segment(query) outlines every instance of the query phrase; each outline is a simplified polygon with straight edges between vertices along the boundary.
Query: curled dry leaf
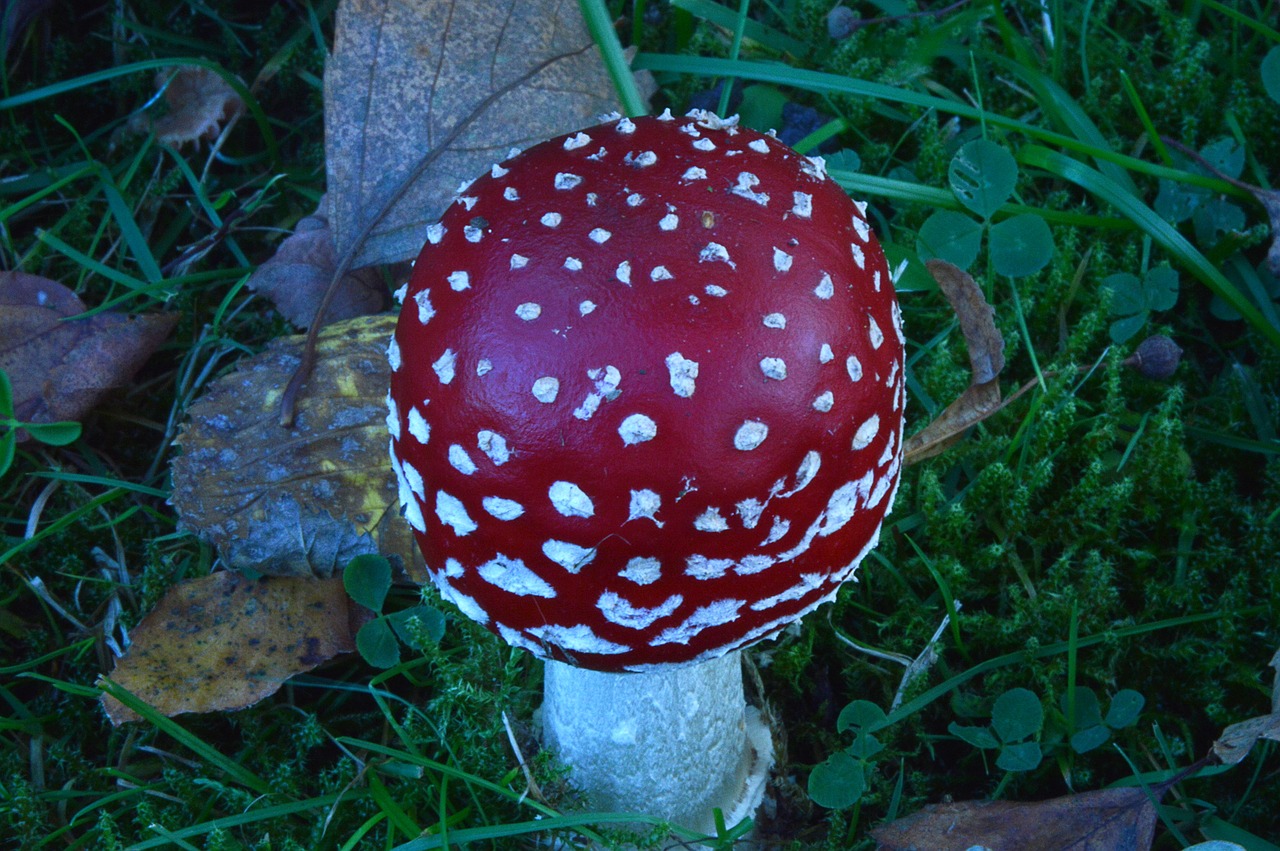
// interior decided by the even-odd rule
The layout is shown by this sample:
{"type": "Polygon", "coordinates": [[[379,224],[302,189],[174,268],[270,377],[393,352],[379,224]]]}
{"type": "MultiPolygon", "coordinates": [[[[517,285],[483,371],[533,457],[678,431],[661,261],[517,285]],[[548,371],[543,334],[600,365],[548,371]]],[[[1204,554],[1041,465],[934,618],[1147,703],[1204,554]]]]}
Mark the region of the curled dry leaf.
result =
{"type": "Polygon", "coordinates": [[[0,272],[0,365],[13,385],[15,417],[26,422],[50,422],[82,419],[108,389],[124,385],[168,335],[178,318],[176,314],[152,314],[133,317],[107,311],[79,319],[67,319],[83,313],[87,307],[71,290],[52,280],[20,272],[0,272]]]}
{"type": "Polygon", "coordinates": [[[190,419],[177,441],[183,453],[172,464],[173,500],[183,527],[214,544],[228,565],[274,575],[331,576],[357,555],[380,552],[417,582],[426,581],[409,526],[401,516],[387,449],[385,393],[390,378],[385,347],[396,320],[391,314],[357,318],[325,327],[318,338],[318,359],[305,396],[299,403],[295,427],[287,430],[278,424],[278,403],[284,387],[298,364],[304,337],[278,338],[263,353],[239,363],[235,371],[213,382],[189,411],[190,419]]]}
{"type": "MultiPolygon", "coordinates": [[[[248,281],[248,286],[268,298],[288,321],[301,328],[309,327],[337,269],[338,258],[327,216],[327,201],[322,199],[317,212],[300,220],[293,233],[281,243],[275,255],[258,267],[248,281]]],[[[382,311],[389,307],[390,300],[387,289],[376,268],[366,267],[343,276],[325,312],[324,324],[382,311]]]]}
{"type": "Polygon", "coordinates": [[[967,429],[989,417],[1001,408],[1001,394],[998,378],[1004,366],[1004,341],[993,320],[993,310],[972,277],[954,265],[938,260],[929,260],[926,265],[956,313],[968,350],[972,374],[972,384],[940,414],[920,431],[908,438],[904,447],[906,464],[911,464],[939,454],[958,441],[967,429]]]}
{"type": "Polygon", "coordinates": [[[333,52],[325,72],[326,153],[331,221],[340,257],[360,243],[354,267],[412,259],[422,246],[426,226],[437,219],[459,187],[516,149],[595,121],[596,116],[618,108],[611,84],[576,4],[544,0],[457,3],[450,0],[410,3],[381,0],[348,0],[339,7],[333,52]],[[393,199],[395,204],[379,222],[376,218],[393,199]],[[359,236],[377,221],[366,241],[359,236]]]}
{"type": "Polygon", "coordinates": [[[1233,765],[1241,763],[1261,738],[1280,742],[1280,714],[1273,713],[1253,718],[1227,726],[1211,748],[1214,755],[1223,765],[1233,765]]]}
{"type": "Polygon", "coordinates": [[[156,74],[156,88],[164,90],[164,99],[170,110],[168,114],[154,121],[152,128],[161,142],[180,146],[185,143],[216,139],[224,125],[238,116],[244,108],[243,100],[216,72],[201,66],[182,66],[161,71],[156,74]]]}
{"type": "Polygon", "coordinates": [[[920,812],[871,830],[880,851],[904,851],[927,848],[931,851],[965,851],[976,846],[992,849],[1035,849],[1039,851],[1143,851],[1151,847],[1157,815],[1156,808],[1162,789],[1153,793],[1135,788],[1117,788],[1061,797],[1038,802],[974,801],[925,806],[920,812]]]}
{"type": "MultiPolygon", "coordinates": [[[[354,635],[368,613],[350,600],[340,578],[265,577],[253,580],[234,572],[220,572],[174,586],[132,632],[130,647],[109,678],[165,715],[245,708],[274,693],[288,677],[314,668],[334,656],[355,650],[354,635]]],[[[108,694],[103,697],[103,706],[114,725],[141,719],[136,713],[108,694]]]]}

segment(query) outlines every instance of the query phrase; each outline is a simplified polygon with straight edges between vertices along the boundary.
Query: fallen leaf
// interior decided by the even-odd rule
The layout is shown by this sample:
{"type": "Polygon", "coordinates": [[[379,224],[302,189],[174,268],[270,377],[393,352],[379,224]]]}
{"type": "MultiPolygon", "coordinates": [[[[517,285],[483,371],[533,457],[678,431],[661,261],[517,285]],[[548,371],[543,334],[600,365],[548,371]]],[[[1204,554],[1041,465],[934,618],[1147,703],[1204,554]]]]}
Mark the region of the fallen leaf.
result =
{"type": "Polygon", "coordinates": [[[1272,713],[1280,713],[1280,651],[1279,649],[1268,663],[1276,672],[1273,678],[1272,695],[1272,713]]]}
{"type": "Polygon", "coordinates": [[[1151,847],[1157,815],[1155,804],[1163,791],[1151,793],[1135,788],[1117,788],[1061,797],[1038,802],[974,801],[925,806],[920,812],[871,830],[880,851],[965,851],[975,846],[1000,851],[1008,849],[1034,849],[1040,851],[1142,851],[1151,847]]]}
{"type": "Polygon", "coordinates": [[[1240,763],[1245,758],[1260,739],[1280,740],[1280,714],[1272,713],[1229,725],[1212,745],[1212,752],[1223,765],[1234,765],[1240,763]]]}
{"type": "MultiPolygon", "coordinates": [[[[274,255],[255,270],[248,282],[249,287],[267,297],[288,321],[301,329],[309,326],[337,271],[338,259],[327,217],[327,201],[322,199],[317,212],[300,220],[293,233],[282,242],[274,255]]],[[[325,311],[324,324],[384,311],[391,302],[386,286],[376,267],[367,267],[344,275],[325,311]]]]}
{"type": "Polygon", "coordinates": [[[87,307],[72,291],[55,281],[22,272],[0,272],[0,365],[12,382],[16,419],[41,423],[82,419],[110,388],[124,385],[168,335],[178,318],[177,314],[150,314],[134,317],[106,311],[79,319],[67,319],[83,313],[87,307]]]}
{"type": "Polygon", "coordinates": [[[318,360],[291,430],[278,425],[278,399],[299,362],[303,336],[276,339],[263,353],[240,362],[235,371],[214,381],[189,410],[189,420],[176,442],[182,451],[172,464],[173,501],[183,527],[215,545],[227,565],[273,575],[332,576],[357,555],[380,552],[420,584],[426,580],[410,528],[401,515],[388,453],[385,397],[390,374],[385,348],[397,318],[383,313],[326,326],[318,336],[318,360]]]}
{"type": "Polygon", "coordinates": [[[998,377],[1004,366],[1004,341],[993,320],[993,310],[970,275],[953,265],[937,259],[928,261],[926,265],[954,310],[968,349],[973,382],[961,395],[921,430],[907,439],[904,446],[905,464],[911,464],[939,454],[957,442],[968,428],[986,419],[1001,408],[1001,394],[998,377]]]}
{"type": "MultiPolygon", "coordinates": [[[[312,669],[336,655],[354,651],[354,636],[367,612],[349,600],[340,578],[265,577],[252,580],[236,572],[222,571],[172,587],[132,632],[130,648],[114,668],[109,678],[166,716],[184,713],[243,709],[275,692],[288,677],[312,669]]],[[[140,716],[109,694],[103,696],[103,706],[114,725],[140,720],[140,716]]]]}
{"type": "Polygon", "coordinates": [[[510,151],[587,124],[618,107],[613,88],[576,4],[543,0],[397,2],[386,0],[347,0],[339,7],[333,51],[325,71],[326,154],[331,224],[340,257],[359,243],[355,267],[412,259],[422,247],[426,226],[437,219],[460,186],[508,155],[510,151]]]}
{"type": "Polygon", "coordinates": [[[242,99],[217,72],[201,66],[182,66],[159,71],[155,79],[157,90],[164,90],[164,99],[170,110],[168,114],[154,121],[152,128],[161,142],[180,146],[184,143],[216,138],[225,124],[238,116],[245,107],[242,99]]]}

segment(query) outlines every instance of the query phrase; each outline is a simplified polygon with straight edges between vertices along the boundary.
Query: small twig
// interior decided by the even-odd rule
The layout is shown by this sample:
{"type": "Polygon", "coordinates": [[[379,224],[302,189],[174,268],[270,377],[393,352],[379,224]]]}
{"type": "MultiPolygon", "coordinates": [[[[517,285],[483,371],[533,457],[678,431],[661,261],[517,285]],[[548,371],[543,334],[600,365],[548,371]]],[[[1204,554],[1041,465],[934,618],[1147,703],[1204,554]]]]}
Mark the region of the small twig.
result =
{"type": "Polygon", "coordinates": [[[523,803],[524,799],[531,795],[536,799],[545,803],[546,800],[527,763],[519,746],[505,710],[502,710],[501,716],[510,744],[520,767],[525,776],[527,785],[525,791],[521,794],[517,803],[523,803]]]}
{"type": "Polygon", "coordinates": [[[299,397],[315,366],[317,338],[325,316],[342,280],[350,270],[360,249],[378,226],[417,181],[475,120],[485,113],[498,99],[532,79],[552,64],[583,53],[595,46],[593,41],[579,50],[556,55],[539,63],[524,74],[490,93],[431,150],[423,156],[379,210],[362,228],[341,258],[308,328],[300,362],[281,397],[280,426],[291,429],[294,424],[299,397]]]}

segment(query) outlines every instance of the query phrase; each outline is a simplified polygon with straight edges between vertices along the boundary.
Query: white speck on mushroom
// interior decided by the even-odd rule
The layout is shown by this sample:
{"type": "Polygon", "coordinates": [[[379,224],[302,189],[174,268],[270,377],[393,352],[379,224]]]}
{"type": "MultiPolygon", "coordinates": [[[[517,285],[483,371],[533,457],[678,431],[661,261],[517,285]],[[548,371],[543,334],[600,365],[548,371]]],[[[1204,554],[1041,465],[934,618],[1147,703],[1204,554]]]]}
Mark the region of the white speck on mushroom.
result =
{"type": "Polygon", "coordinates": [[[479,198],[463,194],[471,187],[475,180],[470,180],[461,183],[456,191],[457,195],[456,200],[463,204],[464,208],[468,211],[472,210],[479,198]]]}
{"type": "Polygon", "coordinates": [[[675,594],[657,606],[650,608],[638,607],[613,592],[604,592],[597,601],[597,607],[606,620],[624,627],[638,630],[647,628],[660,619],[671,615],[683,602],[683,595],[675,594]]]}
{"type": "Polygon", "coordinates": [[[393,372],[398,371],[402,364],[400,347],[396,338],[393,334],[388,342],[387,354],[388,362],[393,372]]]}
{"type": "Polygon", "coordinates": [[[459,292],[466,290],[470,287],[469,272],[459,270],[452,273],[446,278],[452,290],[459,292]]]}
{"type": "Polygon", "coordinates": [[[694,520],[694,528],[699,531],[708,532],[718,532],[727,531],[729,527],[727,522],[721,514],[719,509],[715,507],[709,507],[694,520]]]}
{"type": "Polygon", "coordinates": [[[768,426],[761,421],[747,420],[736,431],[733,442],[736,449],[743,451],[755,450],[766,438],[768,433],[768,426]]]}
{"type": "Polygon", "coordinates": [[[623,159],[625,163],[634,167],[641,168],[649,167],[656,163],[658,158],[655,152],[649,150],[643,151],[638,154],[634,152],[628,152],[623,159]]]}
{"type": "Polygon", "coordinates": [[[773,357],[766,357],[761,359],[759,364],[762,372],[766,378],[782,381],[786,379],[787,373],[785,361],[781,358],[773,357]]]}
{"type": "Polygon", "coordinates": [[[644,202],[644,197],[638,193],[632,193],[627,196],[626,201],[627,205],[632,207],[636,207],[640,205],[644,202]]]}
{"type": "Polygon", "coordinates": [[[812,195],[797,191],[793,193],[793,204],[792,213],[800,217],[806,218],[810,218],[812,214],[812,195]]]}
{"type": "Polygon", "coordinates": [[[650,417],[638,413],[627,416],[619,426],[618,432],[622,439],[626,446],[648,441],[657,436],[657,425],[650,417]]]}
{"type": "Polygon", "coordinates": [[[693,578],[701,580],[714,579],[724,576],[734,565],[734,560],[727,558],[709,558],[704,555],[697,554],[687,557],[685,565],[685,574],[693,578]]]}
{"type": "Polygon", "coordinates": [[[753,529],[758,523],[766,504],[755,498],[748,498],[736,504],[735,509],[741,520],[744,528],[753,529]]]}
{"type": "Polygon", "coordinates": [[[580,315],[585,316],[589,314],[595,310],[597,306],[595,303],[589,300],[585,300],[578,304],[580,315]]]}
{"type": "Polygon", "coordinates": [[[478,469],[464,448],[457,444],[451,444],[448,450],[448,459],[450,464],[459,472],[465,475],[473,475],[478,469]]]}
{"type": "Polygon", "coordinates": [[[558,226],[562,220],[561,214],[554,212],[548,212],[541,217],[540,222],[545,226],[553,228],[558,226]]]}
{"type": "Polygon", "coordinates": [[[563,146],[565,151],[578,149],[584,147],[590,143],[591,137],[583,132],[579,132],[574,135],[565,139],[563,146]]]}
{"type": "Polygon", "coordinates": [[[510,450],[504,437],[490,430],[482,430],[477,433],[477,446],[497,467],[505,464],[510,458],[510,450]]]}
{"type": "Polygon", "coordinates": [[[436,373],[440,382],[446,385],[450,383],[454,378],[456,365],[456,353],[451,349],[446,349],[444,353],[432,364],[432,368],[436,373]]]}
{"type": "Polygon", "coordinates": [[[492,178],[497,179],[506,176],[509,172],[509,170],[496,163],[491,166],[491,171],[490,173],[492,178]]]}
{"type": "Polygon", "coordinates": [[[520,559],[498,554],[495,558],[479,566],[477,570],[482,579],[499,588],[515,595],[554,598],[557,592],[550,584],[536,574],[520,559]]]}
{"type": "Polygon", "coordinates": [[[698,608],[680,625],[666,629],[656,638],[650,642],[651,647],[671,643],[686,644],[706,628],[722,625],[736,620],[745,601],[733,599],[723,599],[698,608]]]}
{"type": "Polygon", "coordinates": [[[531,321],[537,319],[543,310],[539,304],[532,302],[526,302],[517,306],[515,310],[516,316],[525,321],[531,321]]]}
{"type": "Polygon", "coordinates": [[[668,369],[671,387],[677,396],[684,398],[690,398],[695,391],[695,383],[699,370],[699,362],[686,358],[679,352],[674,352],[666,357],[665,362],[668,369]]]}
{"type": "Polygon", "coordinates": [[[687,169],[681,176],[681,180],[688,181],[703,180],[707,178],[707,174],[704,168],[694,166],[687,169]]]}
{"type": "Polygon", "coordinates": [[[580,259],[573,257],[566,257],[563,267],[571,271],[579,271],[584,267],[580,259]]]}
{"type": "Polygon", "coordinates": [[[663,113],[658,116],[658,120],[668,122],[675,120],[675,118],[671,112],[670,107],[664,109],[663,113]]]}
{"type": "Polygon", "coordinates": [[[451,527],[455,533],[460,537],[466,536],[477,529],[477,525],[468,514],[463,504],[460,500],[440,489],[436,495],[436,501],[435,512],[441,523],[451,527]]]}
{"type": "Polygon", "coordinates": [[[671,231],[677,228],[679,223],[679,218],[674,212],[668,212],[659,222],[660,229],[664,231],[671,231]]]}
{"type": "Polygon", "coordinates": [[[784,314],[775,312],[768,314],[763,318],[762,323],[765,327],[776,329],[786,329],[786,318],[784,314]]]}
{"type": "Polygon", "coordinates": [[[664,266],[660,265],[653,268],[650,273],[650,278],[652,281],[671,280],[673,277],[669,270],[664,266]]]}
{"type": "Polygon", "coordinates": [[[392,467],[397,479],[399,501],[404,511],[405,518],[413,528],[420,532],[425,532],[425,521],[422,514],[419,500],[415,496],[398,459],[394,454],[394,441],[391,446],[391,457],[392,467]]]}
{"type": "Polygon", "coordinates": [[[664,524],[654,516],[661,506],[661,498],[655,491],[647,489],[630,490],[630,500],[628,521],[639,519],[650,519],[660,527],[664,524]]]}
{"type": "Polygon", "coordinates": [[[588,235],[590,239],[598,244],[602,244],[609,240],[612,235],[610,231],[602,228],[594,228],[588,235]]]}
{"type": "Polygon", "coordinates": [[[661,564],[658,559],[650,557],[634,557],[629,559],[623,570],[618,573],[620,577],[640,585],[648,585],[658,580],[661,574],[661,564]]]}
{"type": "Polygon", "coordinates": [[[700,131],[697,128],[694,123],[690,122],[681,126],[680,132],[698,139],[701,135],[700,131]]]}
{"type": "Polygon", "coordinates": [[[878,324],[874,318],[869,316],[868,318],[869,324],[869,336],[872,348],[878,350],[884,341],[884,335],[878,324]]]}
{"type": "Polygon", "coordinates": [[[860,381],[863,375],[863,368],[858,358],[854,355],[849,355],[846,361],[846,369],[849,376],[852,381],[856,382],[860,381]]]}
{"type": "Polygon", "coordinates": [[[751,575],[762,572],[775,564],[776,560],[772,557],[761,554],[745,556],[733,569],[736,574],[741,575],[751,575]]]}
{"type": "Polygon", "coordinates": [[[464,226],[464,235],[467,241],[473,243],[479,243],[483,237],[484,232],[482,228],[470,225],[464,226]]]}
{"type": "MultiPolygon", "coordinates": [[[[870,236],[870,229],[866,221],[862,218],[856,216],[852,218],[852,225],[859,239],[864,242],[867,242],[870,236]]],[[[865,204],[863,209],[865,212],[865,204]]]]}
{"type": "Polygon", "coordinates": [[[757,138],[748,143],[748,147],[759,153],[765,154],[769,153],[769,147],[765,139],[757,138]]]}
{"type": "Polygon", "coordinates": [[[879,416],[874,414],[858,427],[852,442],[852,450],[860,450],[866,448],[874,440],[878,433],[880,424],[879,416]]]}
{"type": "Polygon", "coordinates": [[[696,149],[705,152],[715,151],[716,147],[715,144],[709,138],[701,138],[691,144],[696,149]]]}
{"type": "Polygon", "coordinates": [[[445,233],[445,229],[443,225],[438,222],[428,226],[426,231],[427,239],[430,244],[439,244],[445,233]]]}
{"type": "Polygon", "coordinates": [[[590,653],[604,655],[615,655],[629,652],[632,648],[628,646],[615,643],[596,635],[589,626],[580,624],[575,626],[547,625],[531,628],[527,631],[536,637],[561,648],[568,653],[590,653]]]}
{"type": "Polygon", "coordinates": [[[832,298],[834,294],[834,287],[832,279],[829,274],[824,271],[820,280],[814,291],[815,295],[822,299],[826,300],[832,298]]]}
{"type": "Polygon", "coordinates": [[[560,172],[555,175],[554,182],[554,187],[558,190],[571,190],[581,184],[583,180],[581,176],[570,173],[560,172]]]}
{"type": "Polygon", "coordinates": [[[417,407],[410,409],[408,416],[408,426],[409,432],[420,444],[425,445],[429,442],[430,436],[430,425],[417,407]]]}
{"type": "Polygon", "coordinates": [[[508,201],[514,201],[519,200],[520,197],[517,190],[513,187],[508,186],[504,189],[503,194],[504,199],[508,201]]]}
{"type": "Polygon", "coordinates": [[[631,266],[629,261],[622,261],[618,266],[615,272],[615,276],[617,280],[629,286],[631,282],[630,277],[631,266]]]}
{"type": "Polygon", "coordinates": [[[899,304],[895,301],[892,308],[892,320],[895,332],[900,344],[905,344],[905,338],[903,326],[902,312],[899,304]]]}
{"type": "Polygon", "coordinates": [[[442,576],[436,576],[435,581],[443,599],[453,603],[466,617],[483,625],[489,623],[489,614],[471,597],[462,593],[455,588],[442,576]]]}
{"type": "Polygon", "coordinates": [[[775,270],[780,273],[789,271],[793,262],[793,257],[789,254],[774,246],[773,253],[773,262],[775,270]]]}
{"type": "Polygon", "coordinates": [[[865,269],[865,255],[863,249],[859,246],[853,243],[850,243],[851,254],[857,266],[861,269],[865,269]]]}
{"type": "Polygon", "coordinates": [[[709,284],[704,289],[705,293],[710,296],[720,298],[728,294],[728,290],[721,286],[713,284],[709,284]]]}
{"type": "Polygon", "coordinates": [[[512,253],[510,260],[510,269],[513,270],[526,267],[528,263],[528,258],[517,253],[512,253]]]}
{"type": "Polygon", "coordinates": [[[749,172],[742,172],[738,175],[736,184],[731,190],[732,194],[745,198],[763,206],[767,206],[770,197],[767,193],[757,192],[753,189],[761,182],[757,176],[749,172]]]}
{"type": "Polygon", "coordinates": [[[890,363],[890,371],[885,383],[887,387],[894,387],[898,376],[899,364],[896,359],[890,363]]]}
{"type": "Polygon", "coordinates": [[[625,134],[632,134],[635,130],[635,125],[629,118],[623,117],[618,122],[614,129],[618,132],[625,134]]]}
{"type": "Polygon", "coordinates": [[[691,305],[696,306],[700,304],[700,300],[697,295],[693,294],[689,294],[687,298],[691,305]]]}
{"type": "Polygon", "coordinates": [[[750,608],[754,611],[763,611],[785,602],[802,598],[819,588],[826,577],[822,574],[801,574],[801,581],[779,593],[759,600],[751,604],[750,608]]]}
{"type": "Polygon", "coordinates": [[[596,550],[560,540],[551,539],[544,542],[541,548],[543,553],[552,561],[563,567],[571,573],[577,573],[594,559],[596,555],[596,550]]]}
{"type": "Polygon", "coordinates": [[[877,481],[876,485],[866,503],[867,508],[875,508],[882,500],[887,493],[890,487],[895,484],[891,476],[886,475],[877,481]]]}
{"type": "Polygon", "coordinates": [[[407,295],[408,287],[408,283],[405,283],[395,290],[393,297],[397,304],[402,305],[407,295]]]}
{"type": "Polygon", "coordinates": [[[890,431],[885,448],[881,456],[877,462],[877,466],[883,466],[893,460],[895,453],[895,444],[896,432],[890,431]]]}
{"type": "Polygon", "coordinates": [[[476,373],[477,377],[482,377],[493,369],[492,361],[486,358],[482,358],[477,362],[476,373]]]}
{"type": "Polygon", "coordinates": [[[700,251],[699,258],[699,262],[723,262],[736,269],[736,264],[730,258],[728,251],[723,245],[714,242],[710,242],[700,251]]]}
{"type": "Polygon", "coordinates": [[[820,412],[829,412],[832,408],[834,404],[834,396],[832,391],[827,390],[814,399],[811,407],[820,412]]]}
{"type": "MultiPolygon", "coordinates": [[[[592,207],[596,207],[598,200],[598,193],[591,192],[586,194],[586,200],[587,206],[592,207]]],[[[601,149],[602,154],[604,149],[601,149]]]]}
{"type": "Polygon", "coordinates": [[[834,354],[831,346],[827,343],[823,343],[820,350],[820,355],[819,357],[820,363],[825,364],[831,362],[834,358],[834,354]]]}
{"type": "Polygon", "coordinates": [[[541,402],[550,404],[555,401],[558,395],[559,387],[559,379],[549,376],[544,376],[537,379],[532,386],[532,394],[541,402]]]}
{"type": "Polygon", "coordinates": [[[388,431],[395,440],[399,440],[401,436],[400,423],[398,408],[396,401],[389,392],[385,397],[385,402],[388,409],[388,413],[386,417],[386,424],[388,431]]]}
{"type": "Polygon", "coordinates": [[[796,483],[791,489],[780,494],[780,498],[788,498],[799,492],[809,485],[819,472],[821,465],[821,455],[816,451],[810,450],[802,460],[796,474],[796,483]]]}
{"type": "Polygon", "coordinates": [[[562,516],[588,518],[594,516],[594,506],[592,501],[588,496],[578,485],[565,481],[555,481],[549,489],[548,496],[553,506],[562,516]]]}
{"type": "Polygon", "coordinates": [[[776,542],[786,535],[790,528],[790,521],[781,517],[775,516],[772,521],[770,531],[760,546],[766,546],[776,542]]]}
{"type": "Polygon", "coordinates": [[[819,156],[810,156],[804,158],[801,163],[802,171],[811,178],[820,181],[826,179],[826,174],[825,159],[819,156]]]}

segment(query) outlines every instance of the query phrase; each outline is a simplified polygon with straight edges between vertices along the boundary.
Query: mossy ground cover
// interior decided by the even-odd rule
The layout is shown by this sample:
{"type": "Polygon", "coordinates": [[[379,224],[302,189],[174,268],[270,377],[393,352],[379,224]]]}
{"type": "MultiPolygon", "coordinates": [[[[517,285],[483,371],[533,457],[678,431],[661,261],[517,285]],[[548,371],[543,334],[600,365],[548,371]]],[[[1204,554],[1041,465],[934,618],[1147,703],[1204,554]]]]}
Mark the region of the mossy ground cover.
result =
{"type": "MultiPolygon", "coordinates": [[[[611,3],[606,16],[659,83],[654,106],[725,105],[827,161],[834,175],[865,200],[895,259],[951,252],[917,238],[940,208],[972,219],[982,241],[968,268],[984,288],[1006,342],[1005,392],[1036,384],[944,454],[909,468],[880,546],[836,602],[754,654],[764,698],[785,740],[785,761],[764,826],[786,847],[872,847],[867,828],[946,797],[1033,800],[1161,776],[1196,762],[1225,725],[1271,709],[1271,658],[1280,645],[1280,354],[1276,280],[1264,263],[1271,231],[1261,205],[1185,153],[1200,152],[1221,171],[1264,190],[1280,173],[1274,5],[1207,2],[867,4],[852,24],[824,3],[677,4],[611,3]],[[956,154],[977,139],[1003,148],[1017,167],[1010,197],[984,216],[953,191],[956,154]],[[1010,275],[992,233],[1018,213],[1047,222],[1054,247],[1034,271],[1010,275]],[[1169,376],[1153,378],[1125,365],[1139,341],[1167,334],[1184,352],[1169,376]],[[979,729],[1011,731],[1028,694],[1040,713],[1028,734],[984,748],[979,729]],[[1155,269],[1165,296],[1132,308],[1155,269]],[[1136,717],[1109,713],[1117,696],[1138,694],[1136,717]],[[935,654],[904,687],[902,661],[935,654]],[[808,781],[819,765],[834,788],[808,781]]],[[[63,281],[91,305],[178,312],[179,326],[134,382],[102,403],[70,447],[24,442],[0,483],[0,700],[0,833],[17,848],[418,848],[469,840],[516,848],[555,827],[570,836],[572,796],[559,769],[534,752],[540,666],[451,613],[441,644],[381,672],[353,658],[330,664],[249,710],[109,727],[93,686],[135,623],[174,582],[209,572],[217,555],[180,530],[165,497],[173,431],[204,384],[290,328],[243,280],[324,193],[322,71],[335,3],[242,5],[136,2],[45,16],[14,36],[5,61],[0,113],[0,265],[63,281]],[[264,120],[243,119],[215,156],[206,144],[172,148],[123,129],[154,95],[152,59],[183,63],[197,57],[247,81],[264,120]],[[149,283],[128,246],[126,219],[143,235],[163,277],[149,283]],[[524,753],[541,795],[529,796],[511,741],[524,753]]],[[[1156,847],[1176,849],[1208,832],[1262,850],[1280,837],[1276,747],[1263,742],[1241,765],[1185,779],[1167,799],[1156,847]]],[[[912,430],[926,422],[969,384],[968,360],[953,315],[936,289],[910,271],[903,278],[912,430]]],[[[399,588],[385,608],[415,605],[417,589],[399,588]]]]}

